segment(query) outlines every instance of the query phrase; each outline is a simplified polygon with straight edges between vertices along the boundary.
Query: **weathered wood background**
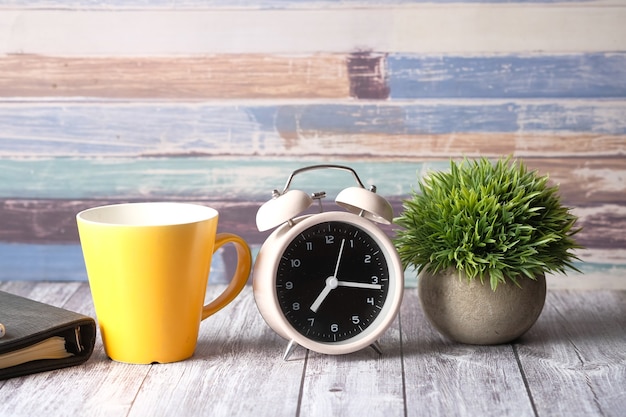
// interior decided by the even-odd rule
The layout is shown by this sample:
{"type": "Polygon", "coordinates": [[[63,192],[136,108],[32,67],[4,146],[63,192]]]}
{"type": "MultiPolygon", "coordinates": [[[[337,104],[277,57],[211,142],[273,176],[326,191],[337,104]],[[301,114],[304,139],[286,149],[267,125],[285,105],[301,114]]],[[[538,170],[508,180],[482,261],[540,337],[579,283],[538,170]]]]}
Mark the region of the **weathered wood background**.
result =
{"type": "MultiPolygon", "coordinates": [[[[220,229],[241,233],[257,251],[267,234],[255,231],[255,212],[275,188],[281,188],[292,170],[309,164],[337,163],[351,166],[398,210],[420,176],[432,169],[447,169],[449,158],[514,155],[560,184],[563,201],[574,209],[584,229],[578,240],[588,248],[580,252],[582,274],[553,278],[553,286],[626,287],[626,3],[620,0],[439,1],[297,0],[214,1],[136,0],[6,0],[0,3],[0,280],[86,280],[74,217],[80,209],[110,202],[157,200],[194,201],[212,205],[221,211],[220,229]]],[[[326,190],[331,198],[354,181],[336,171],[318,172],[299,178],[293,187],[311,191],[326,190]]],[[[216,280],[225,279],[232,257],[227,250],[215,259],[216,280]]]]}

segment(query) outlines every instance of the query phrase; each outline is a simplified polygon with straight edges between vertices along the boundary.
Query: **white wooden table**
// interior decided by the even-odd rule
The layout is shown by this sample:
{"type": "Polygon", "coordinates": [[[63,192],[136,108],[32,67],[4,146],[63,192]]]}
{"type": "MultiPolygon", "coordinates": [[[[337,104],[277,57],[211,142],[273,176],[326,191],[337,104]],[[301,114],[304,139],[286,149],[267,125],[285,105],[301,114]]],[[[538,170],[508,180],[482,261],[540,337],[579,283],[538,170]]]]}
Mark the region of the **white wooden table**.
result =
{"type": "MultiPolygon", "coordinates": [[[[419,306],[415,289],[407,289],[400,316],[380,341],[385,354],[378,356],[371,348],[345,356],[324,356],[299,348],[286,363],[280,358],[286,343],[265,325],[256,308],[249,286],[236,301],[202,324],[197,350],[193,358],[178,364],[132,365],[113,362],[106,357],[99,337],[93,356],[86,364],[66,369],[0,381],[0,416],[226,416],[403,416],[626,416],[626,291],[550,291],[542,314],[535,326],[516,343],[497,346],[475,346],[456,344],[441,337],[425,320],[419,306]]],[[[0,289],[94,316],[88,284],[79,282],[58,283],[0,282],[0,289]]],[[[222,289],[217,286],[209,289],[208,297],[222,289]]]]}

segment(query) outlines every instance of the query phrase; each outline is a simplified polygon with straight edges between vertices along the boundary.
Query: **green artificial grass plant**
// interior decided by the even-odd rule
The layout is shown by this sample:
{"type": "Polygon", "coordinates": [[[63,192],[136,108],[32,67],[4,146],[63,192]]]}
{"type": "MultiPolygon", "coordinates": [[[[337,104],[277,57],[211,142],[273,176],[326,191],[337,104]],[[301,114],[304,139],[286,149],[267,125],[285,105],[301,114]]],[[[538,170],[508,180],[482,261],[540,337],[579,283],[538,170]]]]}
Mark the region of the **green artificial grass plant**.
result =
{"type": "Polygon", "coordinates": [[[396,231],[394,242],[404,267],[413,266],[419,271],[424,268],[433,274],[452,267],[470,279],[488,279],[493,290],[508,279],[519,286],[520,277],[534,279],[539,274],[550,272],[564,272],[568,268],[577,270],[571,262],[577,258],[571,251],[580,247],[572,237],[581,229],[574,227],[578,218],[559,202],[558,186],[548,186],[548,176],[539,176],[536,171],[528,171],[522,162],[512,161],[510,157],[500,159],[494,163],[485,158],[472,161],[466,159],[458,163],[451,161],[449,171],[435,172],[420,180],[419,193],[414,191],[411,198],[404,202],[402,214],[393,221],[403,228],[396,231]]]}

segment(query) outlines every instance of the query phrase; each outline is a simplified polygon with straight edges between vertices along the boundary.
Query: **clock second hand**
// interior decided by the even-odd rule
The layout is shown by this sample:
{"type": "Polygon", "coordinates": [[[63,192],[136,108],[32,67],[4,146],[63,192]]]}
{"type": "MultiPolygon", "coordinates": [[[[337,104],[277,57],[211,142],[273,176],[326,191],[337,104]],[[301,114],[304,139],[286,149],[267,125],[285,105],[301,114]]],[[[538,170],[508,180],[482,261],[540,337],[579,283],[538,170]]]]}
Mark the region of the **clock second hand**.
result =
{"type": "Polygon", "coordinates": [[[318,296],[310,308],[313,312],[317,312],[317,311],[322,303],[332,290],[336,288],[338,285],[337,275],[345,243],[345,239],[342,240],[333,276],[326,279],[325,286],[321,293],[318,296]]]}

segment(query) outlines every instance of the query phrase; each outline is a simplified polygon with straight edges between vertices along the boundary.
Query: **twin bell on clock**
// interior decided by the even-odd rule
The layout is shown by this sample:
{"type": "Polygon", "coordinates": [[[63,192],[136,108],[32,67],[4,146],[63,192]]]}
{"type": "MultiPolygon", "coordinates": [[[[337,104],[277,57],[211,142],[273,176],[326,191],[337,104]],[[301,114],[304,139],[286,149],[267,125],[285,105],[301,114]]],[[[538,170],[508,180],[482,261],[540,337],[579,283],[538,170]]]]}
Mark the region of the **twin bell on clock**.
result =
{"type": "Polygon", "coordinates": [[[381,354],[378,340],[396,317],[402,300],[404,281],[404,271],[393,243],[376,224],[390,224],[393,218],[393,210],[388,201],[376,193],[376,187],[365,188],[355,171],[349,167],[337,165],[315,165],[298,169],[290,175],[282,192],[274,190],[272,199],[261,206],[257,213],[256,221],[259,232],[276,228],[262,245],[253,269],[253,288],[255,300],[261,315],[273,330],[289,341],[283,357],[286,361],[298,345],[317,352],[327,354],[346,354],[370,346],[381,354]],[[345,210],[303,214],[318,200],[321,208],[325,192],[316,192],[312,194],[289,188],[295,175],[318,169],[332,169],[346,171],[352,174],[358,185],[341,190],[334,201],[345,210]]]}

